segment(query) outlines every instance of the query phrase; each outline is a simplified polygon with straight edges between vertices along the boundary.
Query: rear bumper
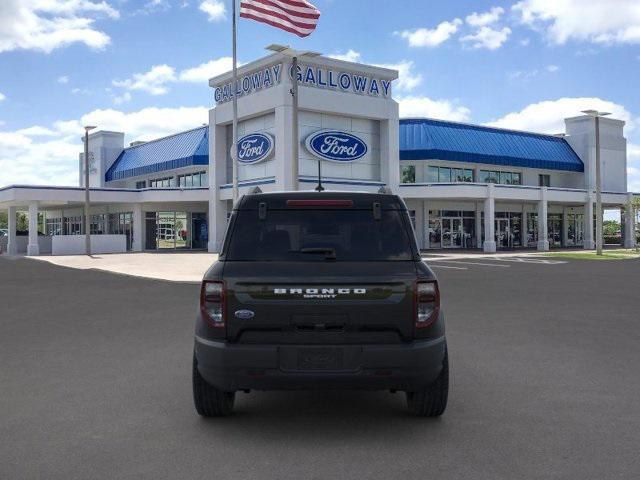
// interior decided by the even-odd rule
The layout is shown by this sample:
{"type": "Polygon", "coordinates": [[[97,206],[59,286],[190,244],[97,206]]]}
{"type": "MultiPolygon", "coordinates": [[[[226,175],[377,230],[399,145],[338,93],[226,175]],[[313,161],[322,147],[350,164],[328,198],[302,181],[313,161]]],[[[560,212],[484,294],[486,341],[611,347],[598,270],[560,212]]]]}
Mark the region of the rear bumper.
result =
{"type": "Polygon", "coordinates": [[[195,353],[200,374],[210,384],[223,391],[251,389],[259,390],[336,389],[398,390],[415,391],[425,388],[436,379],[441,370],[446,346],[445,336],[436,339],[396,345],[241,345],[207,340],[199,337],[195,338],[195,353]]]}

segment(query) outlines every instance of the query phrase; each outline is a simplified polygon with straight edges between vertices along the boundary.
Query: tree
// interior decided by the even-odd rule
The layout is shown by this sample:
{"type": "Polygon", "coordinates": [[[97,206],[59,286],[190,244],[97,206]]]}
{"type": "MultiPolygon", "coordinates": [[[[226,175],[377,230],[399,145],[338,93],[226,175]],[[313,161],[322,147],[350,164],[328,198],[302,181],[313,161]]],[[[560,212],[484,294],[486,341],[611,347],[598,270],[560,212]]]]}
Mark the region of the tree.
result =
{"type": "Polygon", "coordinates": [[[635,221],[636,232],[634,232],[636,235],[636,239],[635,246],[637,252],[640,248],[640,243],[638,240],[639,234],[638,236],[640,221],[640,196],[634,196],[631,205],[631,214],[635,221]]]}
{"type": "Polygon", "coordinates": [[[603,236],[613,237],[619,235],[621,231],[621,226],[619,222],[615,220],[605,220],[603,223],[603,236]]]}
{"type": "Polygon", "coordinates": [[[0,212],[0,229],[7,229],[8,227],[8,216],[6,212],[0,212]]]}

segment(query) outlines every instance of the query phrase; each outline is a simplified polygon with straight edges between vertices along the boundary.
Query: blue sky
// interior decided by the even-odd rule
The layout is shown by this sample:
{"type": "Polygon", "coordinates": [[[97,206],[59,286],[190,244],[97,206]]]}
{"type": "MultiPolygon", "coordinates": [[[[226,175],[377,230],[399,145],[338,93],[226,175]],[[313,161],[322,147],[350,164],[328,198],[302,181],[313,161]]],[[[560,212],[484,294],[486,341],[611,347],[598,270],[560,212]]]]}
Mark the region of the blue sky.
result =
{"type": "MultiPolygon", "coordinates": [[[[393,88],[403,116],[426,116],[552,133],[563,132],[563,118],[589,108],[604,109],[627,121],[630,189],[640,192],[640,88],[636,87],[640,69],[640,4],[639,0],[402,1],[374,0],[314,0],[322,14],[317,31],[304,40],[256,22],[240,20],[239,59],[245,63],[265,54],[264,45],[280,42],[352,60],[399,68],[400,79],[393,88]]],[[[83,122],[127,132],[127,141],[147,139],[200,125],[207,121],[206,113],[214,101],[206,79],[230,67],[230,0],[3,0],[0,9],[0,184],[76,184],[78,155],[83,122]]]]}

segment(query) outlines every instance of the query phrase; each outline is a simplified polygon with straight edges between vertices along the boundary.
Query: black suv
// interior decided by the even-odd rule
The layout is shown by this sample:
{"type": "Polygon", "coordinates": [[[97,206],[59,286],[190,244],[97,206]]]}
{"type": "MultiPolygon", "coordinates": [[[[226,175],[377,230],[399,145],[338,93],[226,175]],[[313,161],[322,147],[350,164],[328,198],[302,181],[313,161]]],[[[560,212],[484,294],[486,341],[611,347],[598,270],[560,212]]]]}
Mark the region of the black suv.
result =
{"type": "Polygon", "coordinates": [[[443,414],[447,402],[449,377],[444,322],[437,279],[420,257],[407,209],[403,201],[396,195],[344,192],[294,192],[244,195],[237,203],[231,216],[219,261],[213,264],[204,276],[196,326],[193,365],[193,391],[196,410],[202,416],[220,416],[232,413],[235,391],[291,389],[359,389],[405,391],[409,410],[418,416],[437,416],[443,414]]]}

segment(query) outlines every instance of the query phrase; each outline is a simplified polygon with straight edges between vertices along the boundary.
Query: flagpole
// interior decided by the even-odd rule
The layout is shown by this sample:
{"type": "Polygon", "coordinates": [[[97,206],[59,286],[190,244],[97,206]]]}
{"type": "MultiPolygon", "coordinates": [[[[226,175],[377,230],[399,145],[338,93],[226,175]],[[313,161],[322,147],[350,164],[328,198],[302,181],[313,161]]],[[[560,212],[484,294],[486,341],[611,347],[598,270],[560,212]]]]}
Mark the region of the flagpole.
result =
{"type": "Polygon", "coordinates": [[[298,79],[297,75],[298,65],[298,57],[293,55],[292,62],[293,76],[291,93],[293,97],[292,114],[292,186],[294,191],[298,190],[299,172],[299,144],[298,121],[298,111],[299,107],[298,92],[298,79]]]}
{"type": "Polygon", "coordinates": [[[237,0],[232,0],[233,5],[232,9],[233,19],[232,23],[233,37],[232,43],[233,57],[232,99],[233,107],[232,140],[231,158],[232,164],[232,169],[233,199],[234,204],[237,200],[239,195],[238,188],[237,144],[238,132],[238,116],[237,93],[237,47],[236,4],[237,0]]]}

